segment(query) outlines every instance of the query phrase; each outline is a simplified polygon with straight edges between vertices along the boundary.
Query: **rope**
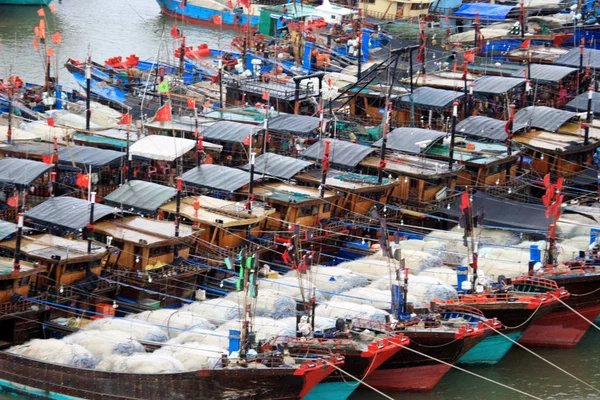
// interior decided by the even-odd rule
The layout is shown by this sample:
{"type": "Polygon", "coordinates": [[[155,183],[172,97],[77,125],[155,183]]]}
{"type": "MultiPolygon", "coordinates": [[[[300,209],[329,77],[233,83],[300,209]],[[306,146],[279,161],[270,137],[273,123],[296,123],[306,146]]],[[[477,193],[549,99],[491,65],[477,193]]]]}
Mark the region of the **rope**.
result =
{"type": "Polygon", "coordinates": [[[584,320],[587,322],[596,329],[600,331],[600,327],[599,327],[594,323],[577,311],[570,306],[559,298],[552,294],[553,298],[554,297],[561,303],[566,307],[582,318],[584,320]]]}
{"type": "Polygon", "coordinates": [[[537,400],[544,400],[541,398],[533,395],[512,387],[483,376],[472,372],[457,366],[431,356],[413,349],[399,344],[393,343],[395,345],[403,348],[407,350],[432,360],[443,364],[469,374],[476,377],[495,384],[518,393],[537,400]]]}
{"type": "Polygon", "coordinates": [[[577,377],[555,364],[534,352],[501,332],[490,325],[487,325],[497,333],[526,351],[548,364],[569,376],[581,383],[587,386],[596,392],[600,393],[600,391],[591,385],[581,379],[577,377]]]}
{"type": "MultiPolygon", "coordinates": [[[[390,400],[394,400],[393,398],[380,391],[368,384],[359,379],[333,364],[327,360],[323,359],[326,363],[330,365],[342,373],[357,381],[359,384],[363,385],[384,397],[385,398],[390,400]]],[[[395,343],[393,343],[396,345],[401,346],[395,343]]]]}
{"type": "Polygon", "coordinates": [[[540,301],[539,305],[538,306],[534,312],[532,313],[528,319],[519,325],[517,326],[511,327],[503,324],[503,326],[507,329],[512,329],[510,330],[518,329],[529,323],[530,320],[532,319],[542,306],[543,302],[540,301]]]}
{"type": "Polygon", "coordinates": [[[579,294],[570,293],[570,296],[575,297],[582,297],[590,295],[597,292],[598,291],[600,291],[600,287],[598,287],[598,288],[594,290],[587,293],[579,294]]]}

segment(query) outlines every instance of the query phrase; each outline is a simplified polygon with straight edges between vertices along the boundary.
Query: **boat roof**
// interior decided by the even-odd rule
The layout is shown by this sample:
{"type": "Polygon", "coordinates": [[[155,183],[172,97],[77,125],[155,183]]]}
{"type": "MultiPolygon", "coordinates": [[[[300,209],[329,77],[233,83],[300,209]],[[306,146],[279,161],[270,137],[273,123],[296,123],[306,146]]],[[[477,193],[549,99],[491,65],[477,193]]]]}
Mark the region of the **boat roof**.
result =
{"type": "MultiPolygon", "coordinates": [[[[378,176],[346,172],[335,170],[330,170],[327,174],[325,185],[329,187],[357,191],[368,191],[374,189],[386,187],[395,184],[395,181],[392,181],[387,178],[382,178],[382,184],[378,184],[378,176]]],[[[315,184],[320,185],[322,175],[321,171],[312,171],[299,174],[294,178],[300,181],[309,182],[315,184]]]]}
{"type": "MultiPolygon", "coordinates": [[[[250,180],[250,174],[246,171],[239,169],[225,166],[210,164],[204,164],[188,171],[183,174],[183,182],[191,186],[201,187],[216,190],[228,192],[234,192],[248,184],[250,180]]],[[[254,176],[255,181],[263,178],[259,175],[254,176]]]]}
{"type": "MultiPolygon", "coordinates": [[[[291,157],[281,155],[274,153],[266,153],[256,157],[254,169],[256,174],[262,175],[263,173],[271,177],[279,178],[287,181],[297,174],[313,165],[313,162],[291,157]]],[[[250,164],[247,164],[239,168],[248,171],[250,170],[250,164]]]]}
{"type": "Polygon", "coordinates": [[[544,106],[528,106],[515,113],[513,127],[513,133],[523,129],[535,128],[545,130],[551,132],[556,132],[567,122],[578,115],[574,112],[562,110],[544,106]]]}
{"type": "MultiPolygon", "coordinates": [[[[86,200],[70,197],[53,197],[36,206],[25,213],[25,218],[29,220],[33,220],[33,222],[50,228],[55,227],[61,227],[70,230],[77,231],[87,227],[90,219],[90,203],[86,200]]],[[[101,204],[94,204],[94,222],[106,216],[114,213],[114,208],[101,204]]]]}
{"type": "MultiPolygon", "coordinates": [[[[53,262],[59,261],[52,257],[55,257],[73,263],[82,262],[99,259],[105,256],[107,252],[106,246],[93,246],[89,255],[87,251],[88,242],[83,240],[70,239],[49,234],[36,234],[34,235],[23,236],[21,246],[21,251],[31,258],[53,262]]],[[[0,248],[5,248],[13,251],[16,247],[16,239],[9,240],[0,242],[0,248]]]]}
{"type": "MultiPolygon", "coordinates": [[[[518,156],[518,151],[514,151],[511,156],[508,155],[506,146],[502,144],[477,141],[470,139],[462,139],[462,144],[457,140],[454,150],[453,159],[458,162],[480,165],[490,165],[495,163],[499,163],[518,156]]],[[[445,158],[449,158],[449,145],[438,143],[428,149],[424,154],[435,156],[440,156],[445,158]]]]}
{"type": "MultiPolygon", "coordinates": [[[[260,222],[267,216],[275,212],[275,210],[265,208],[257,202],[253,202],[252,213],[249,214],[243,203],[219,199],[207,196],[195,196],[182,199],[180,205],[180,214],[186,218],[192,221],[215,226],[223,227],[251,225],[260,222]],[[197,198],[201,207],[196,211],[193,206],[197,198]]],[[[175,213],[176,209],[176,202],[172,201],[162,206],[160,209],[169,213],[175,213]]]]}
{"type": "Polygon", "coordinates": [[[13,234],[17,231],[17,225],[8,221],[0,220],[0,241],[5,239],[13,234]]]}
{"type": "Polygon", "coordinates": [[[372,147],[346,141],[334,139],[322,139],[309,147],[302,153],[302,157],[305,158],[320,161],[324,155],[326,145],[326,141],[330,141],[330,154],[329,158],[331,164],[340,168],[354,168],[366,157],[376,150],[372,147]]]}
{"type": "MultiPolygon", "coordinates": [[[[589,94],[586,90],[586,92],[582,93],[570,101],[565,107],[568,111],[579,112],[587,112],[587,107],[589,94]]],[[[600,93],[593,91],[592,94],[592,111],[595,117],[600,117],[600,93]]]]}
{"type": "Polygon", "coordinates": [[[101,168],[108,165],[113,165],[120,164],[125,154],[122,152],[85,146],[70,145],[59,150],[59,164],[66,165],[74,165],[83,169],[90,166],[98,168],[101,168]]]}
{"type": "Polygon", "coordinates": [[[450,90],[440,89],[423,86],[415,89],[412,94],[408,93],[400,97],[400,103],[405,106],[410,106],[412,103],[416,107],[420,108],[441,110],[451,106],[453,102],[461,99],[464,95],[464,93],[450,90]]]}
{"type": "Polygon", "coordinates": [[[175,223],[171,221],[160,221],[136,216],[116,220],[104,221],[94,225],[94,230],[105,235],[109,235],[118,240],[136,243],[140,243],[146,246],[152,246],[163,245],[167,242],[177,241],[188,237],[194,235],[194,231],[189,225],[180,224],[179,231],[179,237],[175,237],[175,223]]]}
{"type": "MultiPolygon", "coordinates": [[[[246,106],[248,107],[229,107],[224,110],[214,110],[203,114],[203,117],[218,120],[228,120],[246,123],[249,124],[262,124],[265,118],[266,113],[265,110],[254,107],[246,106]]],[[[272,118],[281,114],[277,111],[273,110],[269,110],[269,117],[272,118]]]]}
{"type": "MultiPolygon", "coordinates": [[[[447,133],[428,129],[405,127],[397,128],[388,133],[386,147],[389,149],[407,153],[420,154],[429,147],[438,142],[448,135],[447,133]]],[[[371,146],[376,147],[381,147],[384,139],[380,139],[371,146]]]]}
{"type": "Polygon", "coordinates": [[[158,122],[144,122],[144,127],[154,130],[174,131],[194,133],[196,129],[196,122],[198,125],[199,131],[202,132],[205,128],[210,126],[216,122],[212,119],[199,117],[199,118],[184,116],[173,116],[172,121],[158,122]]]}
{"type": "Polygon", "coordinates": [[[218,121],[207,127],[202,131],[202,135],[205,139],[223,142],[238,143],[242,143],[245,139],[251,135],[256,135],[258,129],[256,126],[232,121],[218,121]]]}
{"type": "MultiPolygon", "coordinates": [[[[140,139],[130,146],[130,153],[135,156],[156,160],[167,161],[173,161],[181,157],[188,152],[196,148],[196,141],[189,139],[159,135],[149,135],[140,139]]],[[[203,146],[208,149],[215,150],[220,152],[223,147],[219,145],[208,142],[203,142],[203,146]]]]}
{"type": "Polygon", "coordinates": [[[510,77],[492,76],[482,76],[473,82],[473,94],[490,95],[503,95],[517,88],[525,85],[526,80],[523,78],[510,77]]]}
{"type": "Polygon", "coordinates": [[[466,136],[468,136],[486,139],[498,142],[503,142],[507,139],[507,135],[505,129],[507,122],[489,117],[483,116],[471,116],[459,122],[456,127],[456,131],[466,136]]]}
{"type": "Polygon", "coordinates": [[[46,271],[46,268],[42,266],[36,265],[26,261],[20,261],[20,268],[19,272],[14,272],[14,259],[0,257],[0,280],[13,280],[40,273],[46,271]]]}
{"type": "MultiPolygon", "coordinates": [[[[319,190],[313,187],[301,186],[278,182],[273,182],[266,184],[262,184],[255,186],[253,192],[260,197],[284,203],[291,203],[300,204],[321,199],[319,190]]],[[[336,195],[333,191],[325,190],[324,195],[324,199],[330,199],[336,197],[336,195]]]]}
{"type": "MultiPolygon", "coordinates": [[[[310,136],[317,133],[320,125],[320,118],[306,115],[282,114],[268,120],[268,125],[269,131],[304,136],[310,136]]],[[[329,119],[324,119],[324,123],[328,123],[329,119]]]]}
{"type": "Polygon", "coordinates": [[[31,160],[7,157],[7,158],[0,158],[0,182],[6,184],[10,184],[21,187],[29,185],[51,169],[52,165],[41,162],[31,160]]]}
{"type": "Polygon", "coordinates": [[[484,3],[463,3],[458,10],[452,13],[453,16],[475,19],[477,15],[482,20],[505,20],[510,12],[515,8],[515,6],[484,3]]]}
{"type": "MultiPolygon", "coordinates": [[[[572,67],[579,68],[580,62],[580,47],[574,47],[565,54],[556,59],[554,62],[555,65],[560,65],[572,67]]],[[[589,66],[593,69],[600,69],[600,50],[588,48],[583,48],[583,54],[584,66],[589,66]]]]}
{"type": "MultiPolygon", "coordinates": [[[[435,179],[455,175],[465,167],[455,163],[450,171],[448,167],[448,163],[419,156],[397,153],[387,154],[385,159],[386,163],[384,171],[402,176],[409,176],[421,179],[435,179]]],[[[375,156],[366,158],[359,165],[370,168],[378,168],[380,164],[380,158],[375,156]]]]}
{"type": "MultiPolygon", "coordinates": [[[[556,83],[568,76],[575,73],[578,69],[569,67],[549,64],[530,64],[531,75],[529,79],[535,83],[556,83]]],[[[525,78],[527,75],[527,66],[523,66],[523,70],[514,72],[512,76],[515,77],[525,78]]]]}
{"type": "Polygon", "coordinates": [[[176,194],[177,190],[174,188],[150,182],[137,180],[133,180],[124,184],[103,198],[105,204],[121,208],[125,211],[133,211],[148,214],[154,214],[161,205],[173,198],[176,194]]]}

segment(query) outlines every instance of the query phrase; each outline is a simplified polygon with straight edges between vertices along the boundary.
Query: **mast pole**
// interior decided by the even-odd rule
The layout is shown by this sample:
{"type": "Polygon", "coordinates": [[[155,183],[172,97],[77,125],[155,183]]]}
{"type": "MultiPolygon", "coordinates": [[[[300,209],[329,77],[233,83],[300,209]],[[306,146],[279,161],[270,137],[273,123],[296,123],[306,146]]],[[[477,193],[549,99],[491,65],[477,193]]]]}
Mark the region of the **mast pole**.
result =
{"type": "Polygon", "coordinates": [[[8,100],[9,98],[8,105],[8,119],[7,136],[7,140],[9,144],[12,143],[12,110],[13,92],[13,88],[12,84],[9,83],[8,92],[8,100]]]}
{"type": "Polygon", "coordinates": [[[13,266],[13,272],[19,272],[20,270],[21,246],[23,226],[24,224],[24,213],[20,212],[18,215],[17,234],[16,239],[15,250],[15,254],[13,266]]]}
{"type": "Polygon", "coordinates": [[[358,53],[357,76],[357,80],[361,80],[362,70],[362,33],[361,14],[361,10],[359,6],[358,11],[357,33],[358,45],[358,53]]]}
{"type": "Polygon", "coordinates": [[[321,183],[320,188],[320,198],[323,199],[325,194],[325,189],[327,174],[329,169],[329,165],[330,159],[329,160],[330,150],[330,145],[331,141],[326,139],[325,144],[325,149],[324,154],[321,165],[322,169],[321,183]]]}
{"type": "Polygon", "coordinates": [[[88,227],[88,242],[87,253],[90,254],[91,252],[92,243],[93,239],[93,233],[94,225],[93,227],[94,219],[94,209],[96,197],[96,192],[91,192],[90,195],[90,217],[88,227]]]}
{"type": "MultiPolygon", "coordinates": [[[[179,237],[180,223],[180,212],[181,200],[182,182],[182,178],[178,176],[177,181],[176,204],[175,228],[174,236],[177,238],[179,237]]],[[[174,246],[174,257],[176,258],[179,256],[178,247],[176,243],[174,246]]]]}
{"type": "Polygon", "coordinates": [[[449,147],[448,160],[448,167],[450,171],[452,170],[454,154],[455,137],[456,129],[456,123],[458,110],[458,102],[455,101],[453,104],[452,125],[450,143],[449,147]]]}
{"type": "Polygon", "coordinates": [[[90,130],[91,110],[91,66],[90,62],[91,62],[90,58],[88,57],[85,70],[86,86],[86,130],[88,134],[90,130]]]}
{"type": "Polygon", "coordinates": [[[590,87],[588,93],[587,111],[585,128],[584,145],[588,145],[589,143],[589,134],[590,126],[592,119],[592,106],[593,94],[594,92],[593,87],[590,87]]]}

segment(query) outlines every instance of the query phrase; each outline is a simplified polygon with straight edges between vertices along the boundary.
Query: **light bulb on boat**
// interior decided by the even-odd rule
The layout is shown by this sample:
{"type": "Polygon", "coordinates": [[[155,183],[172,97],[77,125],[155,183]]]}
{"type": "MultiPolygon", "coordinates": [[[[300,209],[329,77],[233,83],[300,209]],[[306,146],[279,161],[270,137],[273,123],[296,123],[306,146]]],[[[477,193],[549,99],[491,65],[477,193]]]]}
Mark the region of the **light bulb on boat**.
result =
{"type": "Polygon", "coordinates": [[[223,281],[221,281],[219,287],[222,288],[223,288],[224,284],[223,281]]]}
{"type": "Polygon", "coordinates": [[[64,288],[62,284],[59,289],[59,293],[63,294],[62,293],[64,292],[64,288]]]}

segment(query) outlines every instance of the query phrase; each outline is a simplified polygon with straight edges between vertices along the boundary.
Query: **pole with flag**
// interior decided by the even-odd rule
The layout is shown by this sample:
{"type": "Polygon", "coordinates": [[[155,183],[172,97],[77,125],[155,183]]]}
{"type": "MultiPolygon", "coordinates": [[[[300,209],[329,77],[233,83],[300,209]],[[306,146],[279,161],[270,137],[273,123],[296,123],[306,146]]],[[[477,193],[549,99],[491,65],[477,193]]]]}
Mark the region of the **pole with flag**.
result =
{"type": "Polygon", "coordinates": [[[13,272],[20,272],[21,245],[22,238],[22,234],[24,222],[24,213],[18,213],[17,231],[15,247],[15,253],[13,265],[13,272]]]}
{"type": "Polygon", "coordinates": [[[54,170],[52,173],[52,198],[56,195],[58,191],[58,187],[56,183],[58,179],[59,169],[59,165],[58,144],[58,140],[57,136],[54,136],[53,140],[54,152],[54,160],[53,158],[54,166],[54,170]]]}
{"type": "MultiPolygon", "coordinates": [[[[90,195],[90,216],[89,223],[87,228],[88,242],[87,253],[90,254],[91,252],[92,243],[93,239],[94,219],[94,208],[96,196],[96,192],[91,192],[90,195]]],[[[90,186],[91,184],[91,178],[90,180],[90,186]]]]}
{"type": "Polygon", "coordinates": [[[593,94],[594,92],[593,87],[590,87],[588,91],[588,95],[587,110],[585,128],[584,145],[588,145],[589,143],[589,132],[592,119],[592,106],[593,94]]]}
{"type": "Polygon", "coordinates": [[[127,125],[126,132],[127,145],[126,150],[126,163],[124,179],[126,183],[130,181],[131,157],[129,148],[130,144],[130,129],[132,121],[132,116],[129,112],[126,114],[122,114],[121,119],[116,123],[119,125],[127,125]]]}

